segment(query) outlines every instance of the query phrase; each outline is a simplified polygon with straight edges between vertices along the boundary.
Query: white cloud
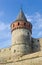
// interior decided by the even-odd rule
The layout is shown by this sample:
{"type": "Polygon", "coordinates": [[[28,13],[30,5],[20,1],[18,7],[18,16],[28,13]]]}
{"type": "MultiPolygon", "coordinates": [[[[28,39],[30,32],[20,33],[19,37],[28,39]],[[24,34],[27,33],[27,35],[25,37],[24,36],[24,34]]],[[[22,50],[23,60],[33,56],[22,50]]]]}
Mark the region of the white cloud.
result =
{"type": "Polygon", "coordinates": [[[32,16],[28,16],[26,13],[25,15],[27,19],[27,20],[31,22],[32,20],[32,16]]]}
{"type": "Polygon", "coordinates": [[[26,15],[27,19],[27,20],[31,21],[31,22],[33,26],[33,36],[36,37],[42,37],[42,14],[38,13],[40,12],[36,12],[31,16],[26,15]]]}
{"type": "Polygon", "coordinates": [[[42,32],[41,30],[38,34],[39,37],[42,36],[42,32]]]}
{"type": "Polygon", "coordinates": [[[11,39],[11,36],[10,25],[9,23],[7,24],[3,22],[0,22],[0,45],[3,44],[3,47],[7,46],[12,43],[10,43],[11,39]]]}
{"type": "Polygon", "coordinates": [[[42,15],[40,13],[36,13],[34,16],[34,22],[35,20],[34,29],[41,29],[42,27],[42,15]]]}
{"type": "Polygon", "coordinates": [[[10,27],[10,23],[6,23],[2,21],[2,20],[5,15],[4,11],[0,11],[0,48],[2,48],[6,46],[6,47],[10,45],[11,43],[11,34],[10,27]]]}
{"type": "Polygon", "coordinates": [[[10,24],[9,23],[7,24],[3,22],[0,22],[0,39],[6,38],[10,36],[10,24]]]}
{"type": "Polygon", "coordinates": [[[4,22],[0,21],[0,31],[2,31],[6,29],[7,29],[11,28],[9,26],[9,24],[5,24],[4,22]]]}
{"type": "Polygon", "coordinates": [[[1,41],[0,46],[0,48],[5,48],[11,46],[11,40],[9,39],[4,40],[6,41],[1,41]]]}

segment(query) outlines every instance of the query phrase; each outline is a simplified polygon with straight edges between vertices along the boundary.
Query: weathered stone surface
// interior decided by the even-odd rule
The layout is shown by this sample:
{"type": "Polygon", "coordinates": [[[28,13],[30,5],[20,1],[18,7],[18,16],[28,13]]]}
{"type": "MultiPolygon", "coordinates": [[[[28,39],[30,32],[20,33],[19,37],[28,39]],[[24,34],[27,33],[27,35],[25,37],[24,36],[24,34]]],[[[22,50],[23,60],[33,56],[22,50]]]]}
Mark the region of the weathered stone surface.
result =
{"type": "MultiPolygon", "coordinates": [[[[27,55],[24,55],[24,56],[17,58],[17,59],[15,58],[14,60],[13,59],[8,59],[5,61],[3,60],[2,61],[4,61],[4,62],[0,62],[0,65],[42,65],[42,51],[27,55]],[[15,59],[16,59],[16,60],[15,59]]],[[[11,58],[14,58],[11,56],[11,58]]],[[[2,58],[1,58],[2,59],[2,58]]]]}

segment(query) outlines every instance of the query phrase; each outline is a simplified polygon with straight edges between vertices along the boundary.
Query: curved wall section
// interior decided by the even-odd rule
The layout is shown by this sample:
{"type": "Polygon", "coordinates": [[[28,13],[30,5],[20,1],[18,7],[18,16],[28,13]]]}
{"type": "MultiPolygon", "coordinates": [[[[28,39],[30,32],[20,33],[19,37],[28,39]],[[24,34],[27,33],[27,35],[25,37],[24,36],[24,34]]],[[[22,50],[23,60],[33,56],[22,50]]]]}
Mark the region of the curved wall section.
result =
{"type": "Polygon", "coordinates": [[[13,53],[15,49],[16,50],[16,54],[21,54],[19,55],[23,54],[21,55],[26,54],[31,52],[31,34],[29,30],[27,29],[17,29],[13,31],[12,34],[12,45],[13,45],[12,49],[13,53]],[[19,52],[18,53],[18,51],[19,51],[19,52]]]}
{"type": "Polygon", "coordinates": [[[17,29],[13,31],[12,34],[12,44],[25,43],[29,43],[27,42],[31,43],[30,42],[29,40],[31,40],[31,34],[29,30],[25,29],[17,29]]]}

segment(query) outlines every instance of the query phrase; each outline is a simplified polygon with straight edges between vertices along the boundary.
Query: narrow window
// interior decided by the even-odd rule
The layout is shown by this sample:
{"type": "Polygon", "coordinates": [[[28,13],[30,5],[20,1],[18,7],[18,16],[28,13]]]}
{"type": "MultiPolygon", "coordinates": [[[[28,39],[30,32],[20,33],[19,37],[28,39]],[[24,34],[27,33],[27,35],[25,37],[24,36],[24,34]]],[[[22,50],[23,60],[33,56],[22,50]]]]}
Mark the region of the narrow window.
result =
{"type": "Polygon", "coordinates": [[[19,26],[19,21],[18,24],[19,26]]]}
{"type": "Polygon", "coordinates": [[[34,43],[33,39],[32,42],[33,43],[34,43]]]}
{"type": "Polygon", "coordinates": [[[29,36],[29,31],[28,34],[29,36]]]}
{"type": "Polygon", "coordinates": [[[14,23],[13,26],[14,28],[14,23]]]}
{"type": "Polygon", "coordinates": [[[38,41],[39,43],[39,40],[38,41]]]}
{"type": "Polygon", "coordinates": [[[16,51],[17,50],[14,50],[14,54],[16,51]]]}
{"type": "Polygon", "coordinates": [[[9,61],[11,58],[12,57],[9,57],[9,61]]]}
{"type": "Polygon", "coordinates": [[[38,48],[38,45],[35,46],[38,48]]]}
{"type": "Polygon", "coordinates": [[[23,24],[26,25],[26,23],[23,24]]]}

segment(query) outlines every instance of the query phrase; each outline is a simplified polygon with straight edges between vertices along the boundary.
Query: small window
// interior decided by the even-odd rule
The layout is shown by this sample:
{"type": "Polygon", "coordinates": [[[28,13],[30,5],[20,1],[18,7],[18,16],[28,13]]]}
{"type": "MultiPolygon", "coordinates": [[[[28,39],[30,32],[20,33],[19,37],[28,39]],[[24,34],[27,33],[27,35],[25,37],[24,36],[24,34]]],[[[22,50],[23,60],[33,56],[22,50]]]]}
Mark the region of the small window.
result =
{"type": "Polygon", "coordinates": [[[14,23],[13,26],[14,28],[14,23]]]}
{"type": "Polygon", "coordinates": [[[39,40],[38,41],[39,43],[39,40]]]}
{"type": "Polygon", "coordinates": [[[11,58],[12,57],[9,57],[9,61],[11,58]]]}
{"type": "Polygon", "coordinates": [[[19,26],[19,21],[18,24],[19,26]]]}
{"type": "Polygon", "coordinates": [[[34,47],[35,46],[32,46],[32,51],[34,47]]]}
{"type": "Polygon", "coordinates": [[[38,45],[35,46],[38,48],[38,45]]]}
{"type": "Polygon", "coordinates": [[[33,43],[34,43],[33,39],[32,42],[33,43]]]}
{"type": "Polygon", "coordinates": [[[23,24],[26,25],[26,23],[23,24]]]}
{"type": "Polygon", "coordinates": [[[16,51],[17,50],[14,50],[14,54],[16,51]]]}
{"type": "Polygon", "coordinates": [[[28,34],[29,36],[29,31],[28,34]]]}

